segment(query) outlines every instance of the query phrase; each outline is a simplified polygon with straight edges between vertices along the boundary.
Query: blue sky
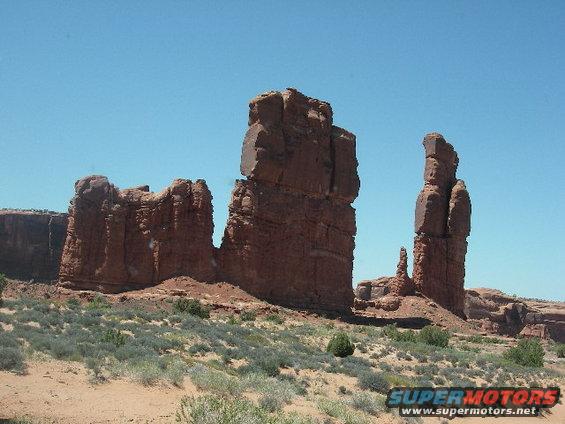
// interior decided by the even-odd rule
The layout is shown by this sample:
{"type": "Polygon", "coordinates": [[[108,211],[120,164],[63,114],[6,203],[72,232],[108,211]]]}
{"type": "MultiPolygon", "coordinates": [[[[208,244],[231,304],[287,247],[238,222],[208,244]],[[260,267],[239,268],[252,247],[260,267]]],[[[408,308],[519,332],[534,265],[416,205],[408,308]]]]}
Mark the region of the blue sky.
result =
{"type": "Polygon", "coordinates": [[[293,86],[308,95],[332,102],[335,123],[357,134],[361,192],[356,202],[358,231],[355,254],[354,281],[394,274],[400,245],[412,251],[414,202],[421,187],[424,159],[421,141],[426,132],[439,131],[454,145],[460,156],[459,177],[465,180],[474,206],[467,264],[466,287],[489,286],[520,295],[564,300],[565,180],[565,1],[358,1],[213,2],[134,1],[0,1],[0,207],[67,209],[75,180],[88,174],[105,174],[120,188],[144,184],[159,192],[175,178],[206,179],[214,196],[215,244],[220,245],[233,180],[239,177],[240,144],[247,126],[248,100],[261,92],[293,86]]]}

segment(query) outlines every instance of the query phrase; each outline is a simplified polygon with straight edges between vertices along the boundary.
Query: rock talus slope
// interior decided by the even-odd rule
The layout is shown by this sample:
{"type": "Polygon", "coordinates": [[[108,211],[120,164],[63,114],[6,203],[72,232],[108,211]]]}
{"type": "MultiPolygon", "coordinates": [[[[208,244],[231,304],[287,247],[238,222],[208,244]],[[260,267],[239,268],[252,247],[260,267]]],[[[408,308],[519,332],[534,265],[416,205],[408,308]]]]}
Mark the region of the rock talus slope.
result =
{"type": "Polygon", "coordinates": [[[201,281],[212,281],[216,274],[212,236],[213,229],[211,195],[204,181],[176,180],[167,188],[159,193],[151,193],[146,185],[131,189],[120,190],[102,176],[88,176],[75,183],[75,194],[69,209],[69,224],[61,263],[60,278],[64,285],[74,288],[93,289],[105,292],[116,292],[153,285],[168,278],[181,275],[189,276],[201,281]]]}
{"type": "Polygon", "coordinates": [[[458,164],[458,156],[454,149],[440,134],[432,133],[425,136],[423,143],[425,150],[424,186],[416,201],[413,281],[420,292],[436,301],[440,305],[460,316],[464,316],[464,300],[465,257],[467,250],[467,237],[470,233],[471,202],[464,182],[455,178],[458,164]]]}
{"type": "Polygon", "coordinates": [[[248,179],[236,181],[229,207],[229,216],[219,254],[220,266],[224,278],[259,297],[282,305],[344,311],[349,310],[353,302],[353,293],[351,285],[355,229],[355,212],[351,204],[357,196],[359,188],[355,147],[355,136],[344,129],[334,126],[332,109],[328,103],[307,97],[293,88],[282,92],[271,92],[260,95],[250,102],[249,127],[243,143],[241,163],[241,173],[248,179]]]}

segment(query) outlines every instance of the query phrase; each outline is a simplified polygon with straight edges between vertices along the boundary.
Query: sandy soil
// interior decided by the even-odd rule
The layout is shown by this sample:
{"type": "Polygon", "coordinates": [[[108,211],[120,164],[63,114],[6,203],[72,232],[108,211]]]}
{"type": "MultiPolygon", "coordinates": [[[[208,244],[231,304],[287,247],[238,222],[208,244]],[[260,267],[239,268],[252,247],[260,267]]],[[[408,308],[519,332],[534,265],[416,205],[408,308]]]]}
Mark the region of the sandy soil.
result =
{"type": "Polygon", "coordinates": [[[22,376],[0,371],[0,418],[27,417],[42,423],[174,423],[175,413],[182,396],[196,394],[196,389],[187,378],[183,389],[170,386],[145,387],[133,382],[121,380],[114,380],[101,384],[89,384],[87,371],[81,364],[50,360],[43,362],[28,362],[28,373],[22,376]]]}

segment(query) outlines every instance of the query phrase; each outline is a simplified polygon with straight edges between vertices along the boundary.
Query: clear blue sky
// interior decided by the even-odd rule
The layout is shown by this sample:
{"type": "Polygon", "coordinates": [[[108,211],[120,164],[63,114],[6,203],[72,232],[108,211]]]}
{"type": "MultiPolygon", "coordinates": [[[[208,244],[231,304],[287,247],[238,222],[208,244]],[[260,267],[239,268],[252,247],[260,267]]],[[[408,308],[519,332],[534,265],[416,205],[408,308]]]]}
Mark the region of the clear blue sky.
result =
{"type": "Polygon", "coordinates": [[[473,203],[472,229],[467,260],[466,287],[489,286],[520,295],[564,300],[565,286],[565,170],[565,1],[313,1],[197,2],[149,1],[0,1],[0,207],[67,209],[75,180],[87,174],[105,174],[120,188],[147,183],[158,192],[175,178],[206,179],[214,195],[215,244],[220,243],[233,181],[239,177],[240,146],[247,125],[248,101],[260,92],[293,86],[308,95],[332,102],[335,123],[357,134],[361,193],[356,202],[358,233],[356,240],[354,281],[394,273],[401,244],[412,250],[414,202],[421,187],[424,160],[421,140],[426,132],[439,131],[454,145],[460,156],[459,177],[466,181],[473,203]]]}

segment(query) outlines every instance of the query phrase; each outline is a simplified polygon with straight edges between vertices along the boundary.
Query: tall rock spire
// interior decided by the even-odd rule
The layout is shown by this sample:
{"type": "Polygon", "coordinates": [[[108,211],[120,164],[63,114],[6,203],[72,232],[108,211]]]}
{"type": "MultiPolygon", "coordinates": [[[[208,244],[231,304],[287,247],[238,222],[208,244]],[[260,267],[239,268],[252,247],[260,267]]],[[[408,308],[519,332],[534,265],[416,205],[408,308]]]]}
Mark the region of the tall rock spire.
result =
{"type": "Polygon", "coordinates": [[[464,182],[455,178],[458,164],[458,157],[452,145],[447,143],[441,134],[432,133],[425,136],[423,143],[425,150],[424,186],[416,201],[413,281],[420,292],[436,301],[440,305],[458,315],[463,316],[465,292],[464,293],[465,259],[467,248],[466,239],[470,232],[471,203],[464,182]]]}

